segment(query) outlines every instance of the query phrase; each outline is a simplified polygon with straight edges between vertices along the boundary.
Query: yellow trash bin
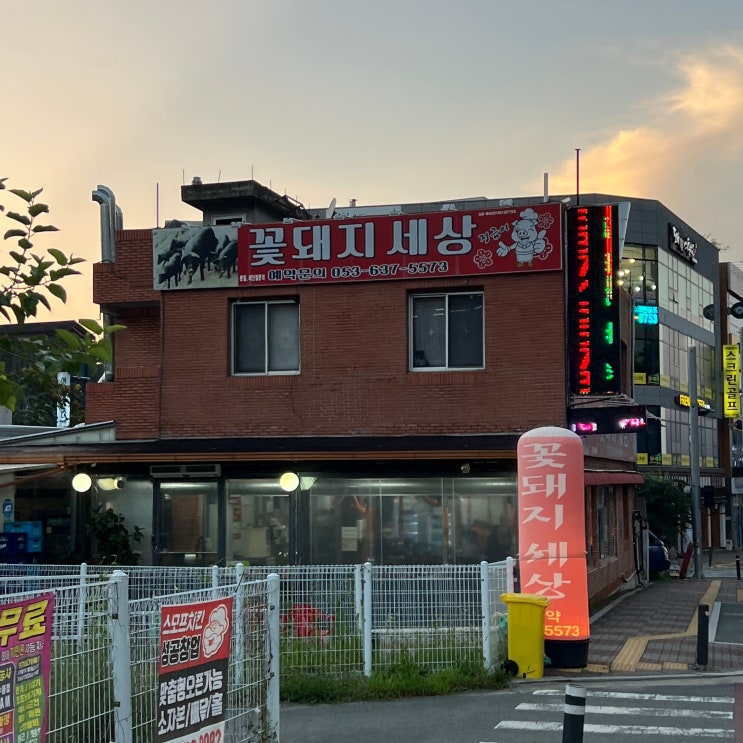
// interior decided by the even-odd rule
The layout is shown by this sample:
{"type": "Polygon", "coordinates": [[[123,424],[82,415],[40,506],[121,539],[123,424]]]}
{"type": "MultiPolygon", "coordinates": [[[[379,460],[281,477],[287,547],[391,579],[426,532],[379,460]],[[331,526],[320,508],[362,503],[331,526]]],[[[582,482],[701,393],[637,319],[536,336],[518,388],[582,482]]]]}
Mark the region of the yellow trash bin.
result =
{"type": "Polygon", "coordinates": [[[548,598],[533,594],[503,593],[500,598],[508,607],[508,659],[503,666],[509,674],[525,678],[542,678],[544,673],[544,621],[545,611],[550,602],[548,598]]]}

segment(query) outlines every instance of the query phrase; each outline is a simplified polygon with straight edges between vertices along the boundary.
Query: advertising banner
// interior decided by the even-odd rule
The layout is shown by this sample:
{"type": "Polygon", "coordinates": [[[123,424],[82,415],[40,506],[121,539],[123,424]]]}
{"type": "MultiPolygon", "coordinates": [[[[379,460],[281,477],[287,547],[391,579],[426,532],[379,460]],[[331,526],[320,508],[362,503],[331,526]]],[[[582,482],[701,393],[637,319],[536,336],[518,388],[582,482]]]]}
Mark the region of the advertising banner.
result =
{"type": "Polygon", "coordinates": [[[233,599],[229,598],[183,605],[163,606],[161,612],[157,726],[158,741],[177,743],[219,743],[225,739],[224,732],[233,599]]]}
{"type": "Polygon", "coordinates": [[[252,287],[282,285],[486,275],[505,273],[558,270],[562,269],[562,216],[564,205],[557,203],[540,203],[526,207],[504,207],[467,211],[446,211],[427,213],[248,225],[238,226],[238,285],[252,287]]]}
{"type": "Polygon", "coordinates": [[[28,600],[5,605],[0,608],[0,743],[45,743],[48,724],[48,708],[54,599],[54,593],[47,593],[28,600]]]}
{"type": "Polygon", "coordinates": [[[741,414],[740,379],[740,350],[737,344],[723,345],[723,388],[724,416],[727,418],[739,418],[741,414]]]}
{"type": "Polygon", "coordinates": [[[550,602],[545,614],[545,653],[556,667],[581,667],[586,665],[590,630],[589,623],[586,553],[586,524],[584,486],[583,446],[580,436],[566,429],[555,427],[541,427],[527,432],[520,437],[517,448],[518,486],[519,562],[521,592],[547,597],[550,602]]]}

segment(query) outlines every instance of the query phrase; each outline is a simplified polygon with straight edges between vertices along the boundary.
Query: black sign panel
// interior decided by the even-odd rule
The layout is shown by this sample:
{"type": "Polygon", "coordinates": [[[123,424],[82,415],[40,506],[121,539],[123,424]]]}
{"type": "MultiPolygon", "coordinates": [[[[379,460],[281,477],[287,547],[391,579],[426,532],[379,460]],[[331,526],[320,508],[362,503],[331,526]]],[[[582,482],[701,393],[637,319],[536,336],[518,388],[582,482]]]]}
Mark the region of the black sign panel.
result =
{"type": "Polygon", "coordinates": [[[570,390],[573,395],[614,395],[621,392],[621,352],[618,290],[615,279],[619,263],[619,225],[617,204],[596,206],[574,207],[567,210],[567,276],[568,288],[567,307],[570,390]]]}

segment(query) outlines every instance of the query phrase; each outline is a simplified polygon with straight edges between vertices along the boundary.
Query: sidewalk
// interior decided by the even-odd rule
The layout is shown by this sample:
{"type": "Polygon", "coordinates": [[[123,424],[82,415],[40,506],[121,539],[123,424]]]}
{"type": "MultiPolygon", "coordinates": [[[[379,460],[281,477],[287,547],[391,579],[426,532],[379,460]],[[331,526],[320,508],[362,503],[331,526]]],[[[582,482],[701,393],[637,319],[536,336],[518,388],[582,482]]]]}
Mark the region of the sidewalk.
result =
{"type": "Polygon", "coordinates": [[[721,550],[714,553],[712,567],[708,566],[708,553],[703,556],[703,578],[668,578],[652,582],[647,586],[627,592],[592,617],[588,664],[587,668],[570,670],[545,667],[545,677],[569,674],[583,675],[640,673],[649,674],[743,671],[743,580],[737,580],[735,553],[721,550]],[[701,603],[709,606],[708,646],[706,667],[697,665],[698,625],[698,607],[701,603]]]}

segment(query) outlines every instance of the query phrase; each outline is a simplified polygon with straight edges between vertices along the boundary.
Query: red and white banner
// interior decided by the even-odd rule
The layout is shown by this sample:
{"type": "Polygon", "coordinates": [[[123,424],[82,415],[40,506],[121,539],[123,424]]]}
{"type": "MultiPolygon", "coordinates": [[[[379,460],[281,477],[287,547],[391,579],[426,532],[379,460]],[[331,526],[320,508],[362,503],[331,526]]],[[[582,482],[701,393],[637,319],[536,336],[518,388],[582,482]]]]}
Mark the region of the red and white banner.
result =
{"type": "Polygon", "coordinates": [[[223,742],[233,607],[232,597],[184,605],[163,606],[161,612],[157,728],[158,741],[176,743],[223,742]]]}
{"type": "Polygon", "coordinates": [[[520,437],[517,447],[518,480],[519,566],[521,591],[526,594],[537,594],[549,599],[550,603],[545,613],[545,640],[586,640],[590,634],[588,606],[583,444],[580,436],[566,429],[555,427],[541,427],[527,432],[520,437]]]}
{"type": "Polygon", "coordinates": [[[562,269],[562,218],[564,206],[558,203],[541,203],[525,207],[505,207],[468,211],[445,211],[429,213],[247,225],[238,227],[238,285],[254,287],[298,284],[483,275],[504,273],[558,270],[562,269]]]}

